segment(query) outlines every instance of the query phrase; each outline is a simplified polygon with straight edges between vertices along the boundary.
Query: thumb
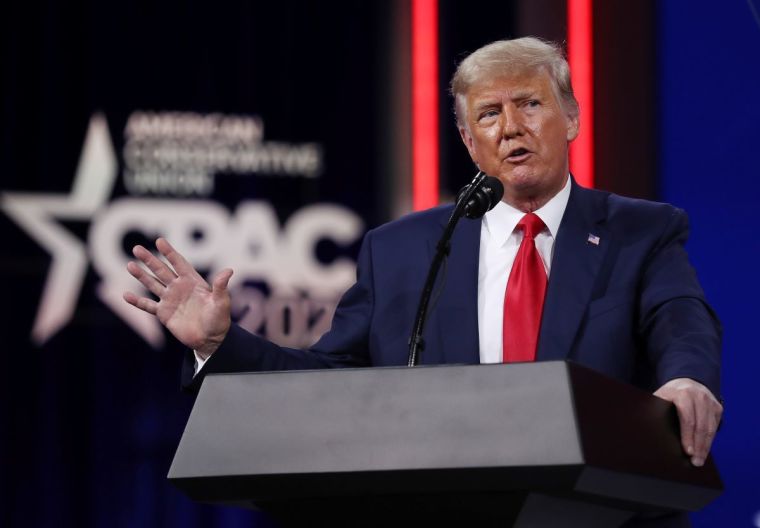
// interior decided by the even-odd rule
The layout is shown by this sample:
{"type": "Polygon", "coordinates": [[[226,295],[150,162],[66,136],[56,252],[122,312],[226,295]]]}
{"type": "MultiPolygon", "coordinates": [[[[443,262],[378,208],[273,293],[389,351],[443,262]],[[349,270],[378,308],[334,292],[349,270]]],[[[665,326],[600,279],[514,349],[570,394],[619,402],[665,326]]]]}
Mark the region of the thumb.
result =
{"type": "Polygon", "coordinates": [[[227,268],[218,273],[214,278],[212,282],[212,295],[216,298],[222,297],[227,294],[227,290],[229,281],[233,274],[233,269],[227,268]]]}

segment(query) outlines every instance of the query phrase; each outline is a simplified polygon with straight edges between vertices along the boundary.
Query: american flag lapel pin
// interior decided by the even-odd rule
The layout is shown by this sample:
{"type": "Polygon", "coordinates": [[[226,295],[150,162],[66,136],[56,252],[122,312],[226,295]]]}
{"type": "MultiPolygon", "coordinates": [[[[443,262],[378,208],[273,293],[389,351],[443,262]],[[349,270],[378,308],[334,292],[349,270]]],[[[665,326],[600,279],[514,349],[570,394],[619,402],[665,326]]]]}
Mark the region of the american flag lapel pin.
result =
{"type": "Polygon", "coordinates": [[[587,243],[597,246],[599,245],[600,241],[600,237],[591,233],[590,232],[587,239],[587,243]]]}

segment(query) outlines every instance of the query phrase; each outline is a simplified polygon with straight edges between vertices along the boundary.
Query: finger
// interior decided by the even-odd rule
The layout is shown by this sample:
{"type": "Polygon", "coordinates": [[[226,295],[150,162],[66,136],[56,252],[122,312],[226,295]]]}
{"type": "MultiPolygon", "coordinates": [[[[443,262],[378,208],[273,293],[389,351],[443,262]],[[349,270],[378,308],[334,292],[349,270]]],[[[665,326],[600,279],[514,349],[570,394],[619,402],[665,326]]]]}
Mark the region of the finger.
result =
{"type": "Polygon", "coordinates": [[[711,401],[696,402],[695,429],[695,452],[692,461],[694,465],[699,466],[703,465],[708,454],[717,429],[718,419],[711,401]]]}
{"type": "Polygon", "coordinates": [[[158,238],[156,241],[156,246],[159,251],[169,262],[174,268],[178,275],[184,275],[193,274],[199,276],[191,264],[177,251],[173,247],[165,238],[158,238]]]}
{"type": "Polygon", "coordinates": [[[139,297],[131,292],[125,292],[123,296],[124,300],[130,304],[152,315],[156,315],[158,308],[158,303],[150,299],[143,297],[139,297]]]}
{"type": "Polygon", "coordinates": [[[708,423],[709,419],[707,406],[704,400],[698,401],[694,400],[695,416],[694,453],[691,461],[696,465],[700,464],[706,456],[705,445],[707,441],[708,427],[708,423]]]}
{"type": "Polygon", "coordinates": [[[215,299],[219,299],[227,294],[227,290],[229,281],[233,274],[233,270],[228,268],[219,272],[214,278],[212,284],[212,294],[215,299]]]}
{"type": "Polygon", "coordinates": [[[695,413],[693,401],[689,398],[675,400],[673,403],[677,406],[680,428],[682,446],[685,452],[691,456],[695,454],[694,434],[695,430],[695,413]]]}
{"type": "Polygon", "coordinates": [[[133,255],[146,265],[159,281],[165,285],[167,285],[177,277],[173,270],[172,270],[163,262],[142,246],[138,245],[133,248],[133,255]]]}
{"type": "Polygon", "coordinates": [[[127,271],[152,293],[158,297],[161,297],[165,291],[165,285],[159,281],[151,274],[145,271],[140,265],[135,262],[129,262],[127,265],[127,271]]]}

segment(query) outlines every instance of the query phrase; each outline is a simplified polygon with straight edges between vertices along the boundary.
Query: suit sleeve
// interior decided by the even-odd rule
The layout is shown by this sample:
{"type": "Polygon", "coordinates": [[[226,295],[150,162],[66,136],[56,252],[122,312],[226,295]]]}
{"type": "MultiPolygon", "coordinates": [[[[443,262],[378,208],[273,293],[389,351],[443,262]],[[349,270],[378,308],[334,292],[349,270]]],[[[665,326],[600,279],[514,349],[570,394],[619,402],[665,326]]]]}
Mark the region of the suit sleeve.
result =
{"type": "Polygon", "coordinates": [[[371,247],[372,231],[365,236],[357,261],[357,281],[342,297],[336,309],[330,330],[310,349],[304,350],[281,347],[233,324],[219,349],[211,356],[200,371],[195,376],[195,360],[192,350],[187,351],[182,370],[182,386],[184,390],[197,392],[206,374],[254,371],[293,370],[344,367],[356,367],[369,366],[368,340],[373,304],[373,281],[371,247]]]}
{"type": "Polygon", "coordinates": [[[656,381],[661,385],[672,379],[684,377],[693,379],[708,387],[716,397],[720,397],[721,326],[716,315],[707,302],[694,270],[690,264],[684,245],[688,237],[688,218],[682,210],[674,209],[658,242],[647,260],[642,280],[639,325],[649,359],[655,367],[656,381]]]}

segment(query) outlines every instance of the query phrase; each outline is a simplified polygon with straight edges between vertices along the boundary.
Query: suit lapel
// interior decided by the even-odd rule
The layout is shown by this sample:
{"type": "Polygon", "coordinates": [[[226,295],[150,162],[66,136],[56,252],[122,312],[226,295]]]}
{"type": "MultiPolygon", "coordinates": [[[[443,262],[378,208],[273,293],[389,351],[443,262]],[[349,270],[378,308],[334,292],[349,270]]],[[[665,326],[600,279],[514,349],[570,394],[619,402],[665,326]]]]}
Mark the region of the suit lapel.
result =
{"type": "Polygon", "coordinates": [[[603,227],[606,214],[606,195],[581,188],[573,182],[571,193],[557,236],[547,293],[545,301],[536,360],[565,359],[571,350],[591,296],[594,282],[610,243],[608,231],[603,227]],[[589,241],[590,235],[598,237],[598,244],[589,241]]]}
{"type": "MultiPolygon", "coordinates": [[[[426,351],[422,353],[422,363],[428,364],[437,363],[479,363],[478,311],[477,304],[479,251],[481,222],[464,218],[459,221],[451,241],[451,250],[445,270],[445,283],[440,282],[444,269],[439,276],[438,288],[443,288],[438,301],[429,314],[429,334],[431,338],[426,351]],[[438,350],[432,350],[434,345],[438,350]]],[[[443,230],[443,225],[440,232],[430,241],[431,259],[435,249],[435,245],[443,230]]],[[[443,222],[444,227],[448,216],[443,222]]]]}

